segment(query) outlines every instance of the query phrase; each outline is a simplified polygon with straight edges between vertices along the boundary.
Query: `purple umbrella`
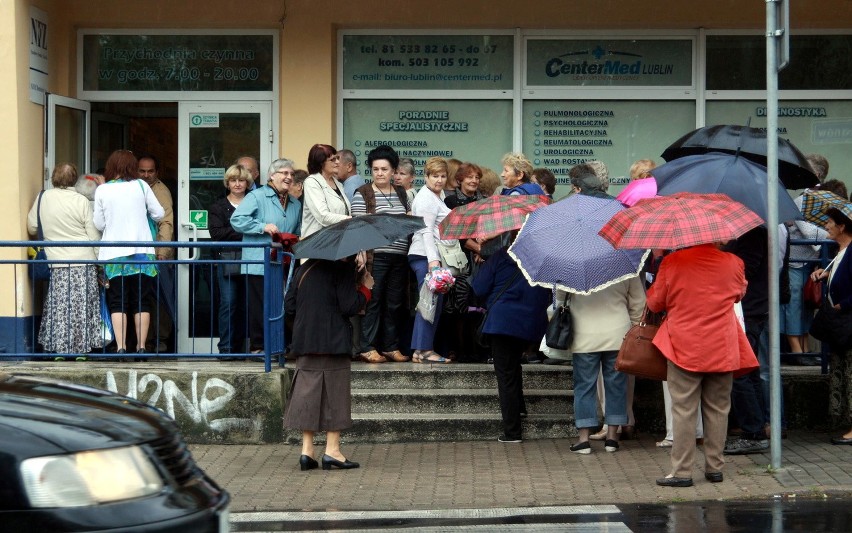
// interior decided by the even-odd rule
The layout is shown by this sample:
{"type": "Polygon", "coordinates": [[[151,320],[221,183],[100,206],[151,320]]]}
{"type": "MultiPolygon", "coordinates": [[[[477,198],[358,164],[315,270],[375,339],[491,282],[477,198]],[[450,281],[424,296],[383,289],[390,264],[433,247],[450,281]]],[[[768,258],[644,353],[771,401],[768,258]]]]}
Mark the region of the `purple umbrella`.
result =
{"type": "Polygon", "coordinates": [[[579,294],[589,294],[638,275],[649,250],[616,250],[610,243],[599,236],[598,232],[614,214],[625,208],[620,202],[611,198],[598,198],[580,194],[575,194],[565,199],[532,212],[527,219],[509,252],[531,285],[560,289],[579,294]]]}

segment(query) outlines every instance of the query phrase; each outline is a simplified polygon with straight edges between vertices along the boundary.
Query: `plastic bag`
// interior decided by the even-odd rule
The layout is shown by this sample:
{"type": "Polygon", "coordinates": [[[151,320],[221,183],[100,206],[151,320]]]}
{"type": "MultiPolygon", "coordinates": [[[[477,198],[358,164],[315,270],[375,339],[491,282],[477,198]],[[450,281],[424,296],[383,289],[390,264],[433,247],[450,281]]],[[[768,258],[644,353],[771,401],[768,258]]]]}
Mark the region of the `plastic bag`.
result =
{"type": "Polygon", "coordinates": [[[111,317],[106,300],[106,296],[104,288],[100,288],[100,338],[102,342],[102,346],[104,347],[110,344],[114,339],[114,332],[111,320],[111,317]]]}
{"type": "Polygon", "coordinates": [[[433,324],[437,305],[438,295],[434,293],[430,290],[428,281],[429,277],[428,274],[420,289],[419,298],[417,306],[417,310],[424,319],[433,324]]]}

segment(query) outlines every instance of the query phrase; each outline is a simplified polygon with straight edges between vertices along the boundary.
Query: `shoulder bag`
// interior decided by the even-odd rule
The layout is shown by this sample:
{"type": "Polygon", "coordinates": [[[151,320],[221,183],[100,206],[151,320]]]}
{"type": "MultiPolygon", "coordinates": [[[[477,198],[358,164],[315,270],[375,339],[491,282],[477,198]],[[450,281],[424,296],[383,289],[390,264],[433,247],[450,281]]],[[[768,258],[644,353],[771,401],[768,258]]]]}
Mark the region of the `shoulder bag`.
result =
{"type": "Polygon", "coordinates": [[[443,241],[435,239],[435,243],[441,257],[442,264],[445,268],[449,269],[453,276],[458,276],[467,272],[468,262],[467,258],[462,249],[458,240],[453,240],[453,245],[446,245],[443,241]]]}
{"type": "Polygon", "coordinates": [[[638,324],[632,326],[625,335],[615,362],[615,369],[621,372],[649,379],[665,381],[667,377],[667,359],[652,342],[659,329],[659,325],[647,323],[648,308],[646,307],[641,320],[638,324]]]}
{"type": "Polygon", "coordinates": [[[852,310],[845,310],[835,309],[827,298],[824,298],[822,305],[815,315],[809,331],[810,335],[823,342],[829,344],[834,351],[842,351],[848,349],[852,344],[852,310]]]}
{"type": "Polygon", "coordinates": [[[491,309],[505,292],[514,282],[520,274],[520,268],[515,273],[502,287],[500,291],[487,307],[486,311],[483,316],[481,322],[477,328],[476,333],[476,340],[478,345],[484,348],[490,348],[491,346],[489,335],[483,332],[484,327],[491,309]]]}
{"type": "MultiPolygon", "coordinates": [[[[50,269],[44,247],[39,246],[34,248],[35,252],[34,261],[30,263],[29,267],[31,279],[35,281],[46,281],[50,279],[50,269]]],[[[40,216],[40,205],[44,191],[40,191],[37,204],[37,237],[39,241],[44,241],[43,233],[40,216]]]]}
{"type": "Polygon", "coordinates": [[[565,302],[554,309],[553,317],[549,320],[545,335],[545,343],[550,348],[561,350],[565,350],[571,347],[573,339],[573,327],[569,301],[570,303],[570,293],[566,298],[565,302]]]}

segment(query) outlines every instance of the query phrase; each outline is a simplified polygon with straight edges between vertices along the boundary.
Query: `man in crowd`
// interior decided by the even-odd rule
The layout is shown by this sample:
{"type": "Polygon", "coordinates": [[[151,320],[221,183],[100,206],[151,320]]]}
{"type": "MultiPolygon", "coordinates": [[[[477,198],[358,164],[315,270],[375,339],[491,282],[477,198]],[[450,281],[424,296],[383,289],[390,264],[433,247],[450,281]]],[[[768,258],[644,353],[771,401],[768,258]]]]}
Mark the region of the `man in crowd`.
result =
{"type": "Polygon", "coordinates": [[[340,161],[338,175],[338,181],[342,183],[344,192],[351,204],[355,192],[357,188],[365,184],[364,178],[359,175],[357,169],[357,160],[354,154],[351,150],[344,149],[339,151],[340,161]]]}
{"type": "MultiPolygon", "coordinates": [[[[157,324],[148,329],[147,350],[153,352],[162,352],[167,350],[166,342],[170,335],[173,326],[172,313],[174,306],[174,288],[173,265],[159,265],[159,282],[157,319],[157,324]]],[[[173,201],[171,193],[168,188],[158,177],[159,165],[157,160],[153,155],[144,154],[139,157],[138,164],[138,176],[150,186],[156,198],[165,211],[165,215],[157,224],[156,242],[172,242],[174,235],[174,224],[173,201]]],[[[175,258],[175,248],[167,247],[157,247],[155,251],[157,260],[169,260],[175,258]]]]}

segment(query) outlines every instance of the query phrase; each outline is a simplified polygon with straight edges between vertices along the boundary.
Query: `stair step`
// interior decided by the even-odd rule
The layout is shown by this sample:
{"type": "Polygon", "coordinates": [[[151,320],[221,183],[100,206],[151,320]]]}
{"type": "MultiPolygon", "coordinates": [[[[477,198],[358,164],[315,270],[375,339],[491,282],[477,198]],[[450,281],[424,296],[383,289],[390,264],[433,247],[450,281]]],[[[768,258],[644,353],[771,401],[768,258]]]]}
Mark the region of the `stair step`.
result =
{"type": "MultiPolygon", "coordinates": [[[[352,389],[352,413],[447,413],[494,414],[500,411],[496,387],[492,389],[436,389],[432,390],[414,389],[352,389]]],[[[524,389],[524,396],[528,411],[532,414],[563,414],[573,412],[573,391],[562,390],[524,389]]]]}
{"type": "MultiPolygon", "coordinates": [[[[496,391],[496,381],[493,366],[485,364],[431,364],[399,363],[373,365],[369,364],[355,363],[352,367],[352,389],[490,389],[496,391]]],[[[524,365],[523,370],[524,387],[531,389],[544,389],[573,390],[573,370],[570,366],[524,365]]]]}
{"type": "MultiPolygon", "coordinates": [[[[398,414],[384,413],[372,413],[368,414],[353,414],[353,427],[344,431],[341,436],[345,443],[369,442],[374,443],[413,442],[442,441],[446,442],[496,440],[502,431],[501,418],[499,414],[435,414],[413,413],[398,414]]],[[[572,415],[531,415],[523,423],[525,439],[569,438],[577,435],[572,415]]],[[[301,432],[285,429],[285,441],[291,444],[300,443],[301,432]]]]}

